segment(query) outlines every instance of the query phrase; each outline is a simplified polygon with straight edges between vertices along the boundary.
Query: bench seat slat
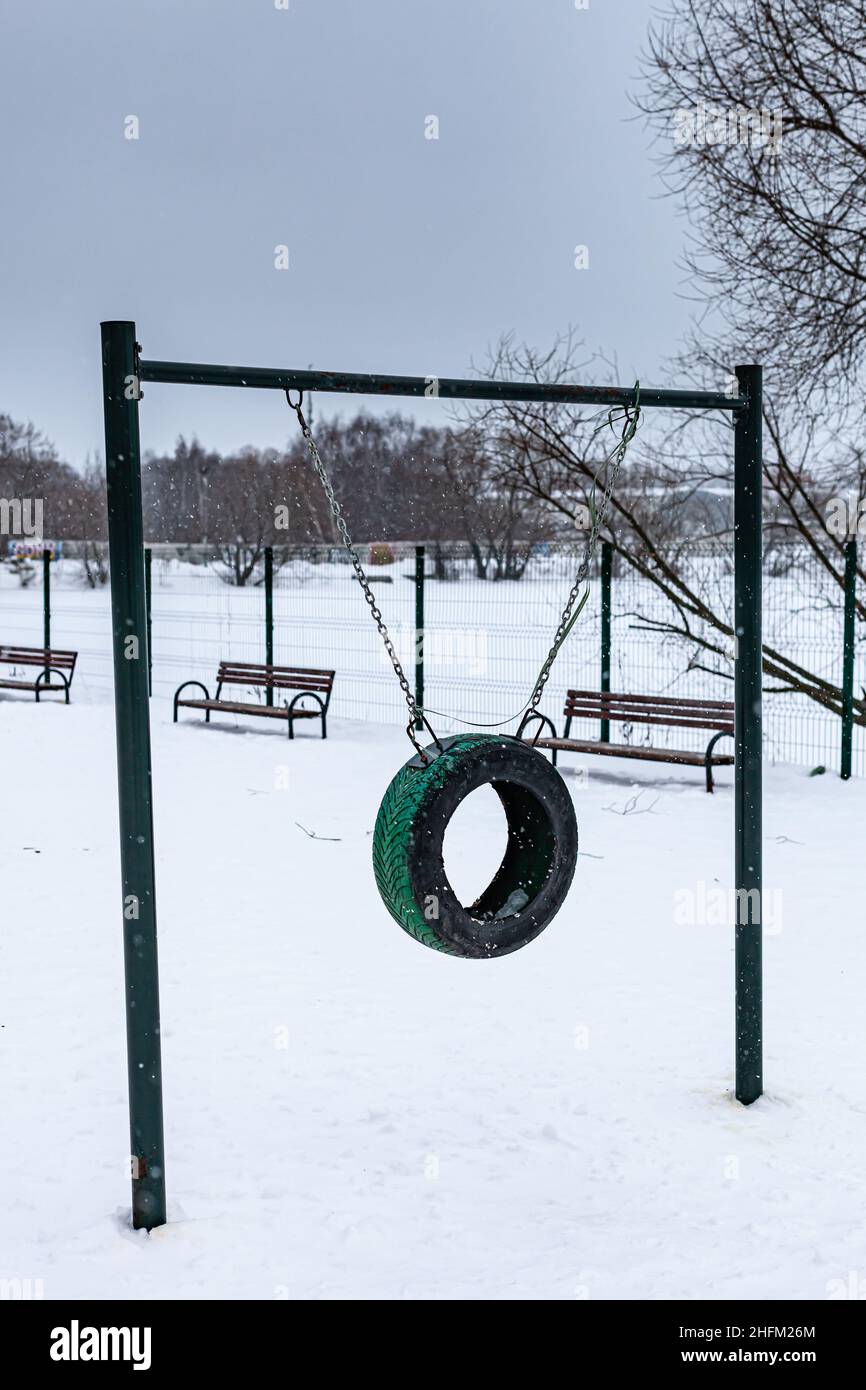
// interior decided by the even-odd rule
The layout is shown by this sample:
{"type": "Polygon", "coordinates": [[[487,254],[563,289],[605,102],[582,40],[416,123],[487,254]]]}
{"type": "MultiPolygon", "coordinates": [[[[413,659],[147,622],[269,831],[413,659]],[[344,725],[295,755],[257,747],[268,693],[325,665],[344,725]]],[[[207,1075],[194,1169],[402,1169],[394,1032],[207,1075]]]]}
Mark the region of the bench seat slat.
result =
{"type": "Polygon", "coordinates": [[[702,705],[696,702],[683,703],[675,702],[661,702],[651,705],[646,705],[623,701],[616,699],[603,702],[585,697],[567,701],[564,707],[566,713],[571,711],[588,709],[600,714],[610,710],[616,710],[623,713],[630,713],[638,717],[645,715],[666,715],[688,717],[711,717],[732,719],[734,715],[733,706],[724,706],[717,708],[702,705]]]}
{"type": "MultiPolygon", "coordinates": [[[[595,741],[557,738],[541,738],[536,742],[530,739],[526,740],[534,747],[558,751],[566,751],[628,757],[651,761],[679,763],[703,767],[705,760],[705,754],[688,750],[671,750],[595,741]]],[[[734,754],[713,754],[710,760],[713,765],[733,765],[734,754]]]]}
{"type": "Polygon", "coordinates": [[[286,677],[294,677],[298,676],[312,678],[333,679],[334,671],[325,669],[315,668],[268,666],[264,664],[224,661],[220,663],[220,670],[259,675],[265,677],[270,673],[275,676],[286,677]]]}
{"type": "Polygon", "coordinates": [[[65,670],[74,668],[77,656],[76,652],[46,649],[0,646],[0,663],[10,665],[24,665],[44,667],[49,666],[65,670]]]}
{"type": "Polygon", "coordinates": [[[268,664],[264,662],[243,662],[231,659],[221,659],[220,665],[237,669],[265,671],[269,669],[276,671],[293,672],[301,671],[328,675],[333,674],[332,668],[310,668],[291,665],[283,665],[275,663],[268,664]]]}
{"type": "Polygon", "coordinates": [[[227,664],[220,667],[221,671],[239,676],[251,677],[257,679],[307,679],[328,682],[333,679],[333,673],[310,670],[287,670],[275,668],[269,673],[263,668],[251,668],[239,667],[232,664],[227,664]]]}
{"type": "Polygon", "coordinates": [[[19,688],[34,691],[38,688],[40,693],[48,691],[63,692],[64,688],[62,685],[50,685],[45,683],[41,683],[37,686],[36,681],[27,681],[4,677],[0,679],[0,687],[5,688],[19,688]]]}
{"type": "Polygon", "coordinates": [[[574,719],[586,719],[599,720],[603,718],[610,721],[638,723],[657,726],[708,729],[715,729],[721,732],[733,732],[734,726],[733,720],[721,716],[709,715],[705,718],[697,718],[681,717],[677,715],[651,714],[642,715],[633,711],[621,712],[611,709],[602,710],[585,708],[570,708],[565,712],[574,719]]]}
{"type": "Polygon", "coordinates": [[[605,703],[616,702],[641,706],[662,705],[672,707],[710,709],[734,712],[734,702],[698,697],[685,697],[636,695],[585,690],[567,690],[566,703],[573,700],[588,701],[596,703],[605,703]]]}
{"type": "Polygon", "coordinates": [[[318,692],[327,692],[331,687],[331,682],[312,680],[303,677],[289,678],[276,677],[259,679],[248,673],[241,674],[226,672],[220,672],[217,679],[218,684],[244,685],[250,687],[277,689],[291,689],[318,692]]]}
{"type": "MultiPolygon", "coordinates": [[[[276,718],[288,718],[288,712],[286,706],[267,706],[262,704],[210,699],[182,699],[177,699],[177,707],[192,708],[253,714],[276,718]]],[[[320,718],[320,710],[304,710],[295,708],[292,718],[320,718]]]]}

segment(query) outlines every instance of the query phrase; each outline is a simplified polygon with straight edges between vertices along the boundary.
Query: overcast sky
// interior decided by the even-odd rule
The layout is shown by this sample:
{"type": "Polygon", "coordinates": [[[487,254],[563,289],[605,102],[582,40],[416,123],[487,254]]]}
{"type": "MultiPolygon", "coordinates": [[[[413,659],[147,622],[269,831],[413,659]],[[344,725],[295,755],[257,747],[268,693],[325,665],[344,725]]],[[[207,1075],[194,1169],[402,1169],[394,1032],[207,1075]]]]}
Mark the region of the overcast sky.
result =
{"type": "MultiPolygon", "coordinates": [[[[646,131],[627,100],[652,7],[648,0],[591,0],[584,11],[571,0],[287,0],[174,0],[0,0],[0,126],[4,199],[0,224],[0,410],[37,423],[73,464],[103,450],[98,322],[108,318],[135,319],[146,357],[242,364],[462,376],[504,331],[542,346],[569,326],[619,360],[622,380],[656,381],[690,318],[678,267],[685,227],[672,201],[662,198],[646,131]],[[574,248],[588,246],[589,269],[575,270],[574,248]],[[275,268],[275,247],[288,246],[289,269],[275,268]],[[438,139],[428,139],[430,115],[439,120],[438,139]]],[[[142,405],[142,446],[167,449],[181,431],[217,448],[282,443],[290,431],[284,398],[276,393],[148,385],[142,405]]],[[[318,397],[316,411],[347,411],[346,398],[318,397]]],[[[436,402],[405,402],[406,411],[435,418],[436,402]]]]}

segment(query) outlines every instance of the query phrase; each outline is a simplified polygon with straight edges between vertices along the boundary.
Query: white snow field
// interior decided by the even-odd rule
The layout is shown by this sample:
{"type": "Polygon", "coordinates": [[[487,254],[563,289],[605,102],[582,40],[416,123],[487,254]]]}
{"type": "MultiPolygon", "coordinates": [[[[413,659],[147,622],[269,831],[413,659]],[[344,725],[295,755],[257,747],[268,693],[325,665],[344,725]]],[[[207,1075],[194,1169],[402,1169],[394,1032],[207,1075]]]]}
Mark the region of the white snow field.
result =
{"type": "MultiPolygon", "coordinates": [[[[379,902],[370,865],[371,831],[382,790],[411,751],[400,729],[335,720],[327,743],[305,729],[293,743],[261,721],[171,722],[167,699],[152,703],[169,1224],[149,1235],[130,1229],[122,944],[113,707],[102,701],[62,705],[0,698],[3,757],[0,1000],[3,1138],[0,1148],[0,1279],[40,1281],[44,1297],[504,1299],[826,1298],[863,1285],[866,1202],[866,954],[863,947],[865,785],[782,766],[767,769],[765,824],[769,927],[765,942],[766,1096],[748,1110],[732,1101],[733,927],[718,922],[718,893],[733,882],[733,807],[730,769],[721,769],[715,797],[704,794],[700,771],[566,758],[583,850],[567,906],[533,945],[497,962],[458,961],[424,949],[399,930],[379,902]]],[[[453,828],[449,866],[458,885],[477,889],[502,844],[498,808],[482,792],[453,828]]]]}

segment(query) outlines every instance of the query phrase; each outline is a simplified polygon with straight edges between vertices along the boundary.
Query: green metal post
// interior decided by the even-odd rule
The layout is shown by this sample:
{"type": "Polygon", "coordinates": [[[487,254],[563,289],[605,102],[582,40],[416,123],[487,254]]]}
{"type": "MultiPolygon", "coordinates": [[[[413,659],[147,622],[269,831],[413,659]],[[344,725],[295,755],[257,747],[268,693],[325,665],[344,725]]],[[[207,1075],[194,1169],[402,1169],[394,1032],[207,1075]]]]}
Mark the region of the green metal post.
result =
{"type": "Polygon", "coordinates": [[[144,552],[145,566],[145,589],[148,671],[148,695],[152,698],[152,553],[151,548],[147,547],[144,552]]]}
{"type": "MultiPolygon", "coordinates": [[[[611,592],[613,548],[610,542],[603,540],[601,548],[601,659],[600,688],[603,693],[610,691],[611,638],[611,592]]],[[[601,720],[600,737],[602,742],[610,742],[610,720],[601,720]]]]}
{"type": "MultiPolygon", "coordinates": [[[[423,544],[415,547],[415,701],[418,709],[423,711],[424,701],[424,631],[425,623],[424,606],[425,560],[426,552],[423,544]]],[[[424,727],[421,719],[416,719],[416,730],[420,730],[424,727]]]]}
{"type": "Polygon", "coordinates": [[[845,543],[843,653],[841,754],[841,779],[849,780],[852,774],[854,691],[856,589],[857,575],[857,542],[853,539],[845,543]]]}
{"type": "MultiPolygon", "coordinates": [[[[45,650],[49,650],[51,646],[51,606],[50,583],[50,570],[51,556],[49,551],[46,547],[43,551],[43,645],[45,650]]],[[[46,668],[45,677],[46,682],[50,682],[50,673],[46,668]]]]}
{"type": "Polygon", "coordinates": [[[139,383],[135,326],[130,322],[102,323],[102,348],[110,575],[111,584],[124,947],[133,1227],[148,1229],[166,1223],[166,1213],[151,768],[148,695],[144,557],[138,412],[139,383]]]}
{"type": "MultiPolygon", "coordinates": [[[[266,546],[264,552],[265,623],[265,659],[268,666],[273,666],[273,550],[271,546],[266,546]]],[[[273,688],[269,685],[266,690],[266,705],[273,706],[273,688]]]]}
{"type": "Polygon", "coordinates": [[[748,399],[735,416],[735,570],[734,621],[736,637],[735,686],[735,850],[736,910],[735,941],[736,1099],[747,1105],[759,1098],[763,1090],[762,989],[762,369],[757,366],[737,366],[738,393],[748,399]]]}

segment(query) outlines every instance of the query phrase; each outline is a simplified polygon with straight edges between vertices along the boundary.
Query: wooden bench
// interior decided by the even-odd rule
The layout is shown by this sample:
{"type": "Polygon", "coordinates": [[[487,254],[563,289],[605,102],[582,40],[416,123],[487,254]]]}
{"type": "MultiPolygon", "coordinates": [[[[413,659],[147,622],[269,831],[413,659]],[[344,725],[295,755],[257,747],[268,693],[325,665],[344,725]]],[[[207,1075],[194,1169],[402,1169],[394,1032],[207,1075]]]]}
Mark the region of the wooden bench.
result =
{"type": "Polygon", "coordinates": [[[535,747],[551,750],[554,766],[559,752],[577,752],[706,767],[706,792],[713,792],[712,767],[733,764],[735,755],[714,753],[715,746],[723,737],[734,737],[734,703],[729,701],[618,694],[608,692],[568,690],[564,707],[565,724],[562,738],[558,737],[553,722],[546,716],[536,713],[526,716],[518,732],[521,737],[533,719],[541,722],[538,734],[531,741],[535,747]],[[569,736],[573,720],[584,718],[677,728],[695,728],[715,731],[704,753],[602,741],[574,739],[569,736]],[[552,737],[539,737],[545,725],[549,727],[552,737]]]}
{"type": "Polygon", "coordinates": [[[8,676],[0,676],[0,688],[26,690],[34,693],[37,703],[42,693],[64,691],[66,704],[70,704],[70,686],[76,664],[77,652],[14,646],[0,646],[0,666],[39,668],[39,673],[34,680],[25,680],[8,676]],[[51,676],[57,676],[60,683],[52,685],[51,676]]]}
{"type": "Polygon", "coordinates": [[[174,696],[174,722],[177,722],[179,707],[205,710],[205,719],[209,724],[212,711],[252,715],[287,720],[289,739],[294,738],[294,721],[300,719],[321,718],[322,738],[326,738],[326,717],[335,675],[335,671],[223,661],[219,665],[215,698],[211,698],[206,687],[198,681],[188,681],[179,687],[174,696]],[[224,686],[244,687],[249,690],[297,692],[291,702],[284,700],[281,704],[224,699],[220,696],[224,686]],[[197,686],[204,694],[204,698],[180,698],[181,692],[191,686],[197,686]],[[308,698],[315,700],[317,708],[300,708],[300,702],[308,698]]]}

